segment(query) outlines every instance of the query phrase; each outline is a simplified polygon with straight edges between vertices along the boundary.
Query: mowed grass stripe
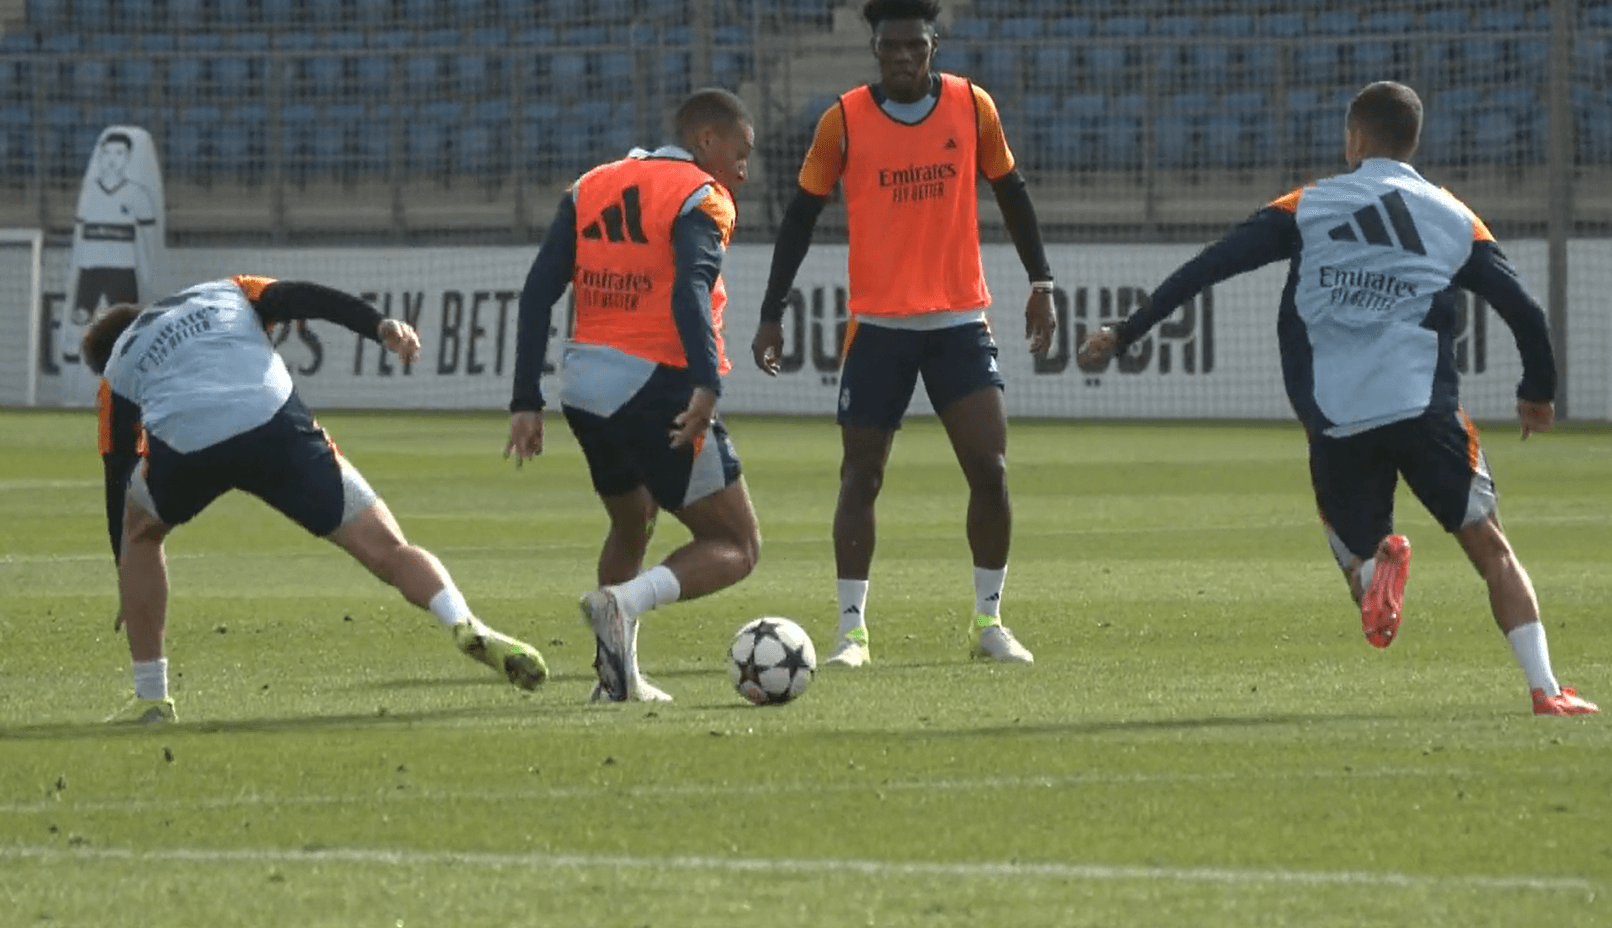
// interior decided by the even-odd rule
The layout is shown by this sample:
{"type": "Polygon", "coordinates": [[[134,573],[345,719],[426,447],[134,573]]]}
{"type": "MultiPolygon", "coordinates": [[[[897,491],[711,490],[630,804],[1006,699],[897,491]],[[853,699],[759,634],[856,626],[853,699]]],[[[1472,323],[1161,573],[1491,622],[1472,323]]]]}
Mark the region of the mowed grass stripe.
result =
{"type": "MultiPolygon", "coordinates": [[[[0,804],[0,813],[21,815],[108,811],[131,812],[182,809],[211,810],[263,805],[280,806],[335,806],[353,803],[442,802],[498,803],[573,799],[599,796],[644,798],[690,796],[764,796],[788,792],[817,793],[862,793],[870,789],[866,783],[774,782],[766,783],[623,785],[607,784],[499,791],[419,790],[332,795],[248,795],[71,801],[59,799],[0,804]]],[[[926,779],[880,782],[877,791],[946,792],[1011,789],[1052,789],[1089,785],[1166,785],[1239,781],[1289,781],[1471,777],[1475,773],[1470,769],[1393,767],[1370,770],[1321,769],[1306,771],[1278,770],[1201,773],[1177,772],[1146,774],[1080,774],[1051,776],[926,779]]]]}
{"type": "Polygon", "coordinates": [[[1146,866],[1007,861],[936,862],[857,859],[732,858],[701,856],[644,856],[520,853],[478,853],[379,848],[324,848],[312,849],[238,848],[234,849],[176,848],[141,850],[126,848],[60,848],[37,846],[0,847],[0,859],[28,859],[94,861],[119,860],[146,863],[225,864],[343,864],[372,867],[461,866],[542,870],[566,868],[596,869],[701,870],[750,874],[843,875],[881,878],[1014,879],[1181,882],[1227,884],[1260,884],[1369,886],[1391,888],[1457,888],[1505,891],[1592,892],[1598,888],[1594,882],[1578,878],[1474,875],[1432,876],[1391,872],[1299,870],[1146,866]]]}

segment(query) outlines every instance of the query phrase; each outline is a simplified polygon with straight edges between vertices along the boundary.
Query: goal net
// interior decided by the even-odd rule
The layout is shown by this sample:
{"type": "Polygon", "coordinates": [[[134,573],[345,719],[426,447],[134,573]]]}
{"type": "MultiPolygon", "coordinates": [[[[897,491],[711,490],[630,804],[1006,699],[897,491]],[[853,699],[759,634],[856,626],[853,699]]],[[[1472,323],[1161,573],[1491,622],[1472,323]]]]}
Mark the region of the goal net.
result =
{"type": "Polygon", "coordinates": [[[43,236],[39,230],[0,229],[0,406],[33,406],[38,402],[42,287],[43,236]]]}

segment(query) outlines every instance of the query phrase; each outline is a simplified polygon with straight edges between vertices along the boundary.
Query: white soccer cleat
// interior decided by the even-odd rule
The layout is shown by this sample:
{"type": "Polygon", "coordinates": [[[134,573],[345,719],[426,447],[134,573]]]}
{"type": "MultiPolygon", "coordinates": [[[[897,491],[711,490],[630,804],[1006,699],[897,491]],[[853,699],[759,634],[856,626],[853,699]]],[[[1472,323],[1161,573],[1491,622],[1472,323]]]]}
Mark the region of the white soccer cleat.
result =
{"type": "Polygon", "coordinates": [[[594,664],[602,691],[609,701],[620,702],[627,701],[631,695],[632,684],[639,676],[637,658],[637,633],[635,617],[622,608],[616,595],[608,589],[588,591],[579,600],[582,621],[592,629],[596,638],[596,655],[594,664]]]}
{"type": "Polygon", "coordinates": [[[870,662],[870,653],[867,630],[863,627],[854,629],[842,636],[835,649],[824,662],[828,665],[854,668],[860,667],[870,662]]]}
{"type": "Polygon", "coordinates": [[[1034,659],[1033,654],[1017,640],[1009,629],[999,624],[992,624],[982,628],[973,648],[973,655],[1011,663],[1033,663],[1034,659]]]}
{"type": "MultiPolygon", "coordinates": [[[[673,702],[673,697],[653,684],[640,675],[632,683],[629,688],[628,701],[649,702],[673,702]]],[[[603,683],[596,683],[591,693],[588,702],[593,703],[609,700],[603,683]]]]}

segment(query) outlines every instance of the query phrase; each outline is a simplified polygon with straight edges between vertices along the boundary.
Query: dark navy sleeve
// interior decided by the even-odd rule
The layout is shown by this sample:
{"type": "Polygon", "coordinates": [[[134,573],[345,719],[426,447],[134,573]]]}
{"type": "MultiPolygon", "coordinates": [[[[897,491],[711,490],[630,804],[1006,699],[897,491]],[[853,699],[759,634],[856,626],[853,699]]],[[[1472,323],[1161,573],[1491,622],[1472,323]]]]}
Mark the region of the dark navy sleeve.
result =
{"type": "Polygon", "coordinates": [[[266,325],[305,319],[321,319],[337,323],[363,337],[379,341],[379,327],[384,318],[371,304],[356,296],[316,283],[296,281],[276,281],[267,285],[252,303],[259,316],[266,325]]]}
{"type": "Polygon", "coordinates": [[[711,308],[711,293],[720,272],[723,254],[723,233],[716,219],[701,209],[692,209],[676,218],[672,227],[676,275],[671,298],[673,318],[683,345],[690,380],[694,385],[709,387],[720,396],[721,386],[716,340],[711,308]]]}
{"type": "Polygon", "coordinates": [[[788,205],[779,226],[771,261],[768,280],[760,312],[762,323],[775,323],[781,321],[794,280],[811,244],[816,223],[828,201],[827,197],[813,194],[803,188],[798,188],[796,195],[788,205]]]}
{"type": "Polygon", "coordinates": [[[1296,252],[1300,241],[1294,213],[1280,207],[1270,206],[1258,211],[1174,272],[1154,290],[1148,303],[1118,325],[1117,351],[1123,351],[1178,308],[1207,287],[1279,260],[1290,259],[1296,252]]]}
{"type": "Polygon", "coordinates": [[[121,557],[121,539],[127,482],[138,459],[138,429],[140,418],[140,409],[134,402],[105,389],[106,406],[102,411],[102,430],[101,445],[104,472],[107,527],[115,561],[121,557]]]}
{"type": "Polygon", "coordinates": [[[1557,374],[1545,310],[1525,289],[1518,273],[1494,241],[1488,240],[1475,241],[1470,257],[1454,277],[1455,284],[1477,295],[1492,306],[1511,330],[1522,359],[1523,375],[1517,390],[1517,398],[1535,402],[1553,402],[1556,394],[1557,374]]]}
{"type": "Polygon", "coordinates": [[[540,385],[544,362],[547,356],[553,307],[573,278],[576,255],[576,213],[572,193],[568,190],[561,200],[544,240],[529,270],[520,299],[515,353],[513,397],[509,407],[511,412],[540,410],[545,407],[540,385]]]}

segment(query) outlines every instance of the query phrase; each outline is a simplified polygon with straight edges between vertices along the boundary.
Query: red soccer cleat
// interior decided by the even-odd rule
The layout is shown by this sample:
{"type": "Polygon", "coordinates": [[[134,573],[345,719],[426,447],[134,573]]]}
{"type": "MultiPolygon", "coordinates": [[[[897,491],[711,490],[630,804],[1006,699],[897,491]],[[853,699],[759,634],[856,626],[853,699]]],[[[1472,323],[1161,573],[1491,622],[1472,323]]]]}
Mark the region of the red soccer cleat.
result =
{"type": "Polygon", "coordinates": [[[1534,714],[1538,716],[1573,716],[1593,714],[1599,711],[1599,706],[1580,697],[1575,689],[1570,687],[1562,687],[1560,695],[1546,695],[1542,689],[1531,690],[1534,714]]]}
{"type": "Polygon", "coordinates": [[[1379,648],[1386,648],[1393,642],[1399,628],[1411,551],[1408,539],[1401,535],[1389,535],[1379,544],[1372,582],[1362,597],[1361,608],[1363,633],[1370,643],[1379,648]]]}

